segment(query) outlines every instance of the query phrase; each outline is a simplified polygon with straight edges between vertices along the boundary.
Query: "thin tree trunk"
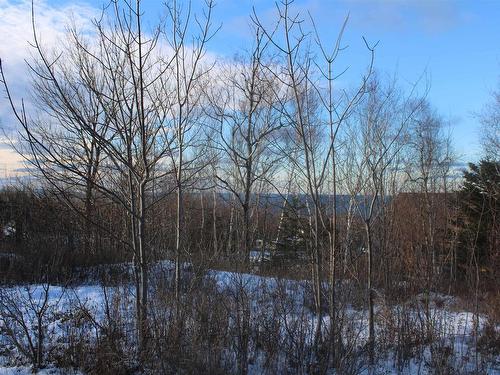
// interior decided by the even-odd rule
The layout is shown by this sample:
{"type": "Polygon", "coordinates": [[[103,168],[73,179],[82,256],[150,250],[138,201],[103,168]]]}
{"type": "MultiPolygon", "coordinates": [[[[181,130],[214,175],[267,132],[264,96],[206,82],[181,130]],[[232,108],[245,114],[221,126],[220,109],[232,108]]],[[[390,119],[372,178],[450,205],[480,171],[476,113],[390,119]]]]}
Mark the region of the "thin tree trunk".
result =
{"type": "Polygon", "coordinates": [[[144,351],[147,345],[148,330],[147,326],[148,314],[148,260],[146,256],[145,219],[145,214],[144,210],[145,206],[145,195],[144,190],[145,180],[140,184],[139,191],[139,218],[138,235],[139,257],[140,283],[140,319],[139,323],[140,331],[140,346],[141,351],[144,351]]]}
{"type": "Polygon", "coordinates": [[[232,247],[233,245],[232,241],[234,222],[234,205],[232,201],[231,203],[230,213],[229,224],[228,235],[227,248],[227,252],[229,255],[232,251],[232,247]]]}
{"type": "Polygon", "coordinates": [[[218,249],[217,228],[217,217],[216,213],[217,205],[217,198],[215,189],[214,188],[212,193],[213,197],[213,207],[212,211],[213,229],[213,243],[214,253],[218,254],[218,249]]]}
{"type": "Polygon", "coordinates": [[[369,330],[369,345],[370,365],[374,365],[374,347],[375,341],[374,318],[374,297],[372,281],[373,256],[372,241],[371,222],[367,221],[365,224],[365,229],[367,240],[367,268],[368,278],[367,282],[368,296],[369,330]]]}
{"type": "Polygon", "coordinates": [[[176,237],[175,260],[175,298],[177,302],[179,302],[180,294],[180,257],[182,242],[181,238],[182,234],[183,216],[183,192],[182,187],[180,182],[182,167],[182,157],[181,155],[179,164],[178,175],[177,198],[176,221],[176,237]]]}
{"type": "Polygon", "coordinates": [[[201,212],[200,235],[200,244],[204,245],[204,241],[205,223],[205,211],[204,198],[204,194],[202,193],[200,193],[200,200],[201,212]]]}

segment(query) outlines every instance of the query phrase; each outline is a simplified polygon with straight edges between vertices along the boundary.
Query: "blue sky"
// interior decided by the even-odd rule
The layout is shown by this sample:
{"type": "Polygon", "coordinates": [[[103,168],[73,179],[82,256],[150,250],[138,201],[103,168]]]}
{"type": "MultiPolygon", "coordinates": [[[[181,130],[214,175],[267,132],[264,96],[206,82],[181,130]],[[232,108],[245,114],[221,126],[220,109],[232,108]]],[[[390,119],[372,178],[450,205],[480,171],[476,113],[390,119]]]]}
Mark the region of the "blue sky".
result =
{"type": "MultiPolygon", "coordinates": [[[[375,63],[377,70],[391,74],[396,72],[401,81],[415,82],[425,70],[432,81],[428,99],[451,125],[457,154],[465,161],[478,158],[480,153],[478,120],[473,116],[489,99],[491,91],[496,88],[500,79],[500,1],[446,1],[442,0],[400,1],[376,1],[348,0],[342,1],[308,0],[294,2],[304,11],[310,11],[324,40],[333,41],[344,18],[350,14],[344,40],[349,47],[342,57],[339,69],[349,66],[351,72],[345,78],[354,84],[368,58],[361,36],[372,42],[379,41],[376,52],[375,63]]],[[[259,13],[265,17],[274,10],[271,1],[247,1],[219,0],[217,14],[230,32],[221,32],[211,47],[220,53],[229,53],[245,42],[245,30],[253,3],[259,13]]]]}
{"type": "MultiPolygon", "coordinates": [[[[341,78],[346,86],[355,85],[369,58],[362,39],[363,35],[371,42],[379,41],[374,62],[377,70],[390,74],[397,73],[400,82],[415,82],[425,71],[431,79],[430,101],[450,124],[452,129],[456,152],[462,161],[476,160],[480,157],[479,132],[478,120],[473,116],[490,100],[490,92],[499,87],[500,77],[500,0],[466,1],[430,0],[411,1],[393,0],[296,0],[293,6],[307,18],[307,12],[311,13],[325,42],[333,42],[344,19],[349,13],[349,20],[344,37],[344,44],[349,46],[338,63],[339,72],[349,66],[349,72],[341,78]]],[[[209,45],[209,50],[217,55],[230,56],[242,51],[250,41],[249,24],[253,6],[264,22],[270,22],[275,10],[274,2],[267,0],[218,0],[214,13],[214,23],[222,24],[222,28],[209,45]]],[[[69,9],[84,14],[102,6],[102,1],[94,0],[73,2],[65,0],[49,1],[38,0],[35,5],[43,9],[42,23],[52,11],[57,15],[69,9]]],[[[0,56],[6,61],[14,47],[8,30],[14,28],[18,15],[0,25],[0,56]]],[[[19,9],[26,9],[28,0],[0,0],[0,20],[19,9]]],[[[161,13],[161,1],[146,0],[143,4],[145,15],[152,25],[161,13]]],[[[54,16],[51,22],[47,21],[46,28],[61,28],[60,17],[54,16]]],[[[202,1],[193,0],[196,8],[202,1]]],[[[23,43],[23,38],[19,37],[16,43],[23,43]]]]}

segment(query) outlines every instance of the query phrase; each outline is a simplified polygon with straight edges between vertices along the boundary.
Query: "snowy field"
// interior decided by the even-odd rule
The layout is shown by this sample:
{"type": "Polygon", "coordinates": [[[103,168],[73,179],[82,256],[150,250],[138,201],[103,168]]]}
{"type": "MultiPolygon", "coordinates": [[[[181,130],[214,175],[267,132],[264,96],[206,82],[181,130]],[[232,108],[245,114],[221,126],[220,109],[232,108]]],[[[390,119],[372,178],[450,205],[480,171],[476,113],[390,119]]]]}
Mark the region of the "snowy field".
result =
{"type": "MultiPolygon", "coordinates": [[[[27,374],[32,373],[32,368],[26,364],[26,353],[20,352],[19,346],[30,347],[29,338],[34,336],[37,326],[37,312],[43,311],[47,320],[45,346],[64,345],[64,337],[68,337],[68,322],[76,312],[85,312],[98,327],[104,319],[112,297],[117,293],[129,300],[121,303],[122,314],[132,319],[134,315],[134,288],[130,285],[104,288],[95,282],[84,285],[65,287],[54,285],[22,285],[0,289],[3,308],[10,308],[17,319],[15,324],[0,320],[0,375],[27,374]],[[18,340],[25,340],[18,346],[6,332],[17,332],[18,340]]],[[[474,342],[473,333],[483,328],[485,317],[475,315],[470,312],[457,310],[458,303],[455,298],[444,295],[433,294],[429,296],[430,302],[425,310],[421,302],[428,296],[418,296],[411,305],[386,306],[382,303],[376,304],[377,334],[395,341],[404,339],[395,332],[391,332],[391,324],[396,324],[398,319],[405,319],[412,322],[417,326],[423,322],[432,325],[433,330],[440,333],[439,345],[430,343],[412,354],[413,358],[398,362],[397,353],[393,352],[388,342],[386,354],[380,356],[374,369],[374,374],[430,374],[427,364],[431,363],[436,350],[451,350],[449,357],[452,368],[460,367],[466,373],[473,373],[481,356],[472,349],[474,342]]],[[[282,280],[254,275],[212,270],[205,274],[206,281],[214,283],[219,291],[236,295],[243,293],[249,297],[251,313],[255,320],[270,317],[279,321],[280,333],[284,338],[287,330],[300,329],[305,341],[312,342],[317,317],[307,308],[308,282],[302,281],[282,280]],[[274,302],[280,297],[287,311],[276,315],[274,302]]],[[[347,304],[343,310],[344,320],[348,322],[343,328],[343,338],[346,347],[361,351],[366,346],[368,321],[366,311],[347,304]]],[[[500,374],[500,358],[493,356],[480,373],[500,374]]],[[[249,367],[250,374],[259,374],[264,372],[262,360],[257,352],[254,361],[249,367]]],[[[69,370],[60,370],[50,366],[37,373],[42,374],[79,373],[69,370]]],[[[368,374],[367,366],[360,364],[358,374],[368,374]]],[[[161,268],[171,273],[171,265],[165,262],[161,268]]],[[[323,327],[328,327],[329,320],[325,313],[323,327]]]]}

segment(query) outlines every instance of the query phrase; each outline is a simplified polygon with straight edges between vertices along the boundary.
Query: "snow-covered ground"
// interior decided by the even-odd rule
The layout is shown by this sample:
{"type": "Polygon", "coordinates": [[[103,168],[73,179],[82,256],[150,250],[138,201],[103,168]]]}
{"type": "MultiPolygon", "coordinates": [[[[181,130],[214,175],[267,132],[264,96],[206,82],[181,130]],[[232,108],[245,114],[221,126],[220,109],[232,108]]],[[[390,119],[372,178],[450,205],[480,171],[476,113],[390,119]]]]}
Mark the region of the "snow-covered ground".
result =
{"type": "MultiPolygon", "coordinates": [[[[95,282],[73,287],[33,285],[22,285],[0,288],[0,295],[4,297],[4,304],[10,300],[20,302],[17,314],[22,315],[28,329],[34,331],[36,327],[36,313],[43,307],[50,318],[48,325],[48,340],[57,341],[67,327],[65,325],[67,315],[77,307],[86,311],[97,321],[104,319],[105,307],[111,295],[120,289],[121,294],[131,299],[122,306],[134,306],[134,289],[131,285],[104,288],[95,282]]],[[[377,333],[393,340],[403,340],[396,333],[390,331],[391,323],[383,319],[409,319],[416,324],[430,324],[433,330],[440,333],[440,337],[446,337],[445,348],[452,348],[454,361],[460,361],[458,365],[473,368],[474,364],[471,348],[471,335],[475,329],[480,331],[486,319],[482,316],[477,316],[469,312],[457,310],[456,298],[450,296],[435,294],[428,296],[417,296],[410,305],[385,306],[381,304],[377,305],[376,314],[378,322],[384,322],[377,329],[377,333]],[[430,303],[424,307],[425,298],[429,298],[430,303]]],[[[286,280],[241,273],[213,270],[206,273],[205,277],[215,283],[219,290],[237,294],[243,291],[250,298],[252,311],[261,317],[272,313],[274,299],[279,297],[290,298],[286,313],[277,317],[282,320],[281,329],[290,329],[299,320],[306,321],[306,341],[312,342],[317,318],[310,309],[304,308],[307,303],[309,284],[305,281],[286,280]]],[[[385,358],[378,361],[375,374],[429,374],[424,365],[432,360],[433,351],[441,348],[428,344],[400,369],[394,368],[396,354],[388,350],[385,358]]],[[[346,304],[344,311],[350,323],[344,327],[343,335],[347,343],[352,343],[355,335],[356,348],[361,348],[366,344],[368,335],[367,329],[368,319],[366,311],[346,304]]],[[[5,334],[6,322],[0,320],[0,349],[0,375],[9,374],[31,374],[31,368],[23,363],[20,354],[14,360],[6,357],[7,351],[15,352],[12,340],[5,334]]],[[[499,368],[500,358],[496,358],[486,370],[488,374],[500,374],[499,368]]],[[[49,367],[38,372],[45,375],[69,372],[49,367]]],[[[261,372],[261,365],[258,360],[250,368],[250,373],[257,374],[261,372]]],[[[167,261],[157,267],[169,273],[172,265],[167,261]]],[[[323,327],[328,327],[329,320],[325,313],[323,327]]],[[[368,369],[364,367],[359,370],[361,374],[367,373],[368,369]]],[[[133,311],[129,311],[130,317],[134,316],[133,311]]]]}

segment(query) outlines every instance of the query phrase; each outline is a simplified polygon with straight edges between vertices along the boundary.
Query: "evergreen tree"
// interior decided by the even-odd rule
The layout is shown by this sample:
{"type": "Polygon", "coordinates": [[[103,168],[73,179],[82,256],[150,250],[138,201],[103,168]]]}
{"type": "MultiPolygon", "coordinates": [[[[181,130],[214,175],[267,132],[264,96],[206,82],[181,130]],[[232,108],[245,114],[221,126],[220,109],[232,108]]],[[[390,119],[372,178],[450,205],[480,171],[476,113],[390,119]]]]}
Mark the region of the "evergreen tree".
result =
{"type": "Polygon", "coordinates": [[[483,269],[493,277],[500,264],[499,258],[500,239],[499,235],[500,223],[499,201],[500,191],[500,161],[482,160],[477,164],[469,163],[469,170],[464,171],[464,182],[459,194],[460,215],[458,223],[459,229],[459,241],[458,264],[461,268],[467,270],[475,261],[483,269]]]}
{"type": "Polygon", "coordinates": [[[283,214],[283,221],[281,233],[277,248],[278,255],[287,258],[296,258],[301,252],[305,252],[305,235],[307,222],[305,222],[303,217],[301,217],[301,212],[305,210],[305,205],[298,196],[292,196],[286,204],[283,214]]]}

